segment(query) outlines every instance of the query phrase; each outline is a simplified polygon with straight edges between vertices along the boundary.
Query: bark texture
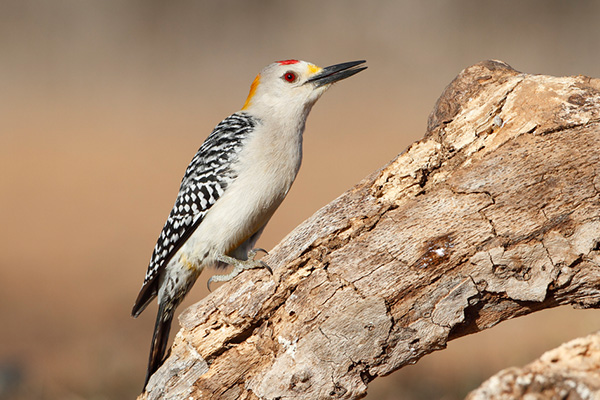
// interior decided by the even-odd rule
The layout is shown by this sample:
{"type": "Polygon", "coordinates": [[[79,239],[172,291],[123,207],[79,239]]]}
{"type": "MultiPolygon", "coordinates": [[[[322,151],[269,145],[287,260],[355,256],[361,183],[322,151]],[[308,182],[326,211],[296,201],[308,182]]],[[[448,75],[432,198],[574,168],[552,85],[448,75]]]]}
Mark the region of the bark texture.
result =
{"type": "Polygon", "coordinates": [[[543,400],[547,399],[592,400],[600,398],[600,334],[595,334],[573,340],[545,353],[537,360],[522,368],[509,368],[500,372],[485,382],[477,389],[469,394],[466,400],[505,400],[520,399],[543,400]]]}
{"type": "Polygon", "coordinates": [[[273,277],[265,271],[248,271],[183,312],[171,355],[152,378],[142,399],[355,399],[365,395],[369,381],[413,363],[430,352],[444,348],[449,340],[486,329],[504,320],[566,303],[580,308],[599,307],[600,298],[600,81],[586,77],[557,77],[523,74],[500,61],[486,61],[463,70],[443,92],[430,116],[425,137],[296,228],[264,259],[274,270],[273,277]]]}

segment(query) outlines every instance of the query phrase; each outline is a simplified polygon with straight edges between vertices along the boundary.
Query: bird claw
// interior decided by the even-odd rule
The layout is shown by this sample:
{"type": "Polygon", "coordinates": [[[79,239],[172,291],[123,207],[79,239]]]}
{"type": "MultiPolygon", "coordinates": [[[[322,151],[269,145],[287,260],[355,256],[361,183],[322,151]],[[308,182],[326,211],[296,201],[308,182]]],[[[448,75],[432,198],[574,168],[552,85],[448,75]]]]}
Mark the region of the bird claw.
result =
{"type": "Polygon", "coordinates": [[[256,254],[259,252],[263,252],[268,255],[267,251],[261,248],[256,248],[249,251],[247,260],[241,260],[225,255],[217,256],[217,260],[230,265],[234,266],[233,270],[228,274],[224,275],[215,275],[210,278],[207,283],[208,290],[212,291],[210,287],[211,283],[216,282],[225,282],[230,280],[237,276],[244,270],[258,268],[264,268],[273,276],[273,270],[262,260],[255,260],[256,254]]]}
{"type": "Polygon", "coordinates": [[[253,267],[256,268],[260,268],[260,267],[264,268],[273,276],[273,272],[269,265],[264,262],[265,261],[259,260],[254,260],[255,257],[258,252],[262,252],[266,255],[270,254],[265,249],[261,248],[255,248],[248,252],[248,259],[260,263],[260,266],[253,267]]]}
{"type": "Polygon", "coordinates": [[[211,276],[207,282],[207,287],[210,293],[211,291],[212,293],[212,290],[210,286],[213,281],[214,276],[212,276],[212,278],[211,276]]]}
{"type": "Polygon", "coordinates": [[[254,260],[255,257],[258,252],[262,252],[266,255],[270,254],[265,249],[261,248],[254,248],[248,252],[248,259],[250,260],[254,260]]]}
{"type": "Polygon", "coordinates": [[[271,275],[273,275],[273,271],[269,265],[264,262],[260,260],[259,261],[259,262],[263,268],[267,270],[271,275]]]}

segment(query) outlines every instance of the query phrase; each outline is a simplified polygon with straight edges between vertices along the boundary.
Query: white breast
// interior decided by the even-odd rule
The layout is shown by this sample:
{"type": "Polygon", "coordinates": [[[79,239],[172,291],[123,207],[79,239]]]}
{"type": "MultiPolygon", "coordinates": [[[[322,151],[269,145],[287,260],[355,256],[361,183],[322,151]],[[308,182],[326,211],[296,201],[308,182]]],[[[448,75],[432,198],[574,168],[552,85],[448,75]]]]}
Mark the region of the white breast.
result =
{"type": "Polygon", "coordinates": [[[285,127],[271,127],[260,123],[240,153],[238,161],[234,167],[238,177],[228,186],[223,194],[211,208],[196,230],[171,261],[177,261],[183,256],[194,263],[197,269],[214,264],[216,254],[225,254],[238,246],[267,223],[287,194],[298,172],[302,157],[302,131],[305,126],[285,127]]]}

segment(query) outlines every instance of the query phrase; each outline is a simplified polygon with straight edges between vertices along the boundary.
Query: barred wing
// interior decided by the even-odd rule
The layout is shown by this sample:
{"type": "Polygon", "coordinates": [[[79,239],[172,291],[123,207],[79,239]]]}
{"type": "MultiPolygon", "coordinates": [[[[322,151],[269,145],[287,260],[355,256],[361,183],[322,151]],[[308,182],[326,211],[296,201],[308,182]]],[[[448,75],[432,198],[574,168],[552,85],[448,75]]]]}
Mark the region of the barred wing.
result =
{"type": "Polygon", "coordinates": [[[169,261],[197,228],[210,208],[226,190],[228,184],[236,178],[234,172],[231,167],[237,159],[237,155],[244,142],[257,124],[257,120],[243,111],[232,115],[218,124],[199,149],[187,168],[181,184],[177,198],[155,246],[146,274],[144,283],[133,308],[132,314],[136,317],[157,294],[158,286],[156,278],[162,271],[169,261]]]}

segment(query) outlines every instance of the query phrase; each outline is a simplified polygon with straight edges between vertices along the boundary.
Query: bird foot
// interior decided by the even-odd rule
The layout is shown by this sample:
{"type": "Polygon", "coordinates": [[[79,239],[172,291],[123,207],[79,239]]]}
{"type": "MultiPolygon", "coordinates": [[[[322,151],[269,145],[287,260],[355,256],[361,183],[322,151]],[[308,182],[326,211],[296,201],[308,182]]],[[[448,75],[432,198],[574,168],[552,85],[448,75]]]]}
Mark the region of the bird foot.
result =
{"type": "Polygon", "coordinates": [[[261,248],[256,248],[248,252],[248,260],[240,260],[230,256],[224,255],[219,255],[215,258],[221,262],[234,266],[233,270],[228,274],[224,275],[214,275],[208,280],[207,285],[210,292],[211,290],[210,285],[214,282],[225,282],[231,280],[245,270],[257,268],[265,268],[271,274],[273,274],[272,270],[266,263],[261,260],[255,260],[256,254],[261,251],[268,255],[267,251],[261,248]]]}

